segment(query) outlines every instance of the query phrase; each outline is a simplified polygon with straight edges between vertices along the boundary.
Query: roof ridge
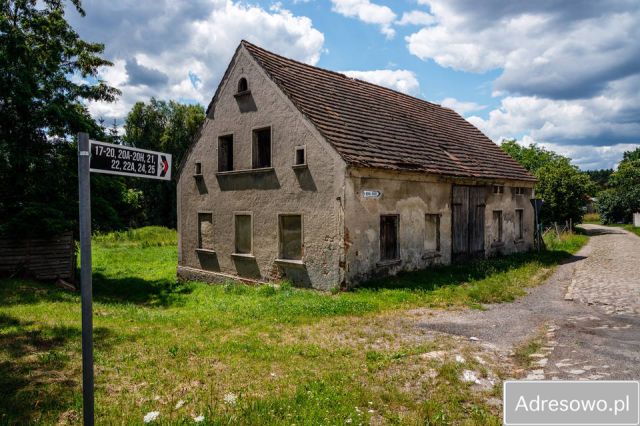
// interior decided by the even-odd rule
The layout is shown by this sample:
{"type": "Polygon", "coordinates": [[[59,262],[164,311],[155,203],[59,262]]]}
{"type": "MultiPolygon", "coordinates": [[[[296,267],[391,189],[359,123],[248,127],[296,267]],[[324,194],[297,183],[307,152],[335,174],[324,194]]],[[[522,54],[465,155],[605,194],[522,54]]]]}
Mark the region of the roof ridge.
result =
{"type": "Polygon", "coordinates": [[[485,179],[513,180],[535,182],[535,178],[480,130],[453,109],[386,87],[289,58],[242,40],[238,48],[243,47],[247,53],[300,112],[347,163],[353,166],[397,170],[421,170],[428,173],[485,179]]]}
{"type": "Polygon", "coordinates": [[[415,96],[410,95],[401,91],[377,84],[364,80],[346,75],[344,73],[313,65],[308,64],[304,62],[289,58],[256,45],[244,39],[242,39],[240,43],[245,46],[258,50],[277,57],[285,61],[292,62],[302,66],[328,73],[353,81],[355,81],[380,89],[412,99],[429,105],[447,109],[456,112],[450,108],[444,106],[415,96]]]}

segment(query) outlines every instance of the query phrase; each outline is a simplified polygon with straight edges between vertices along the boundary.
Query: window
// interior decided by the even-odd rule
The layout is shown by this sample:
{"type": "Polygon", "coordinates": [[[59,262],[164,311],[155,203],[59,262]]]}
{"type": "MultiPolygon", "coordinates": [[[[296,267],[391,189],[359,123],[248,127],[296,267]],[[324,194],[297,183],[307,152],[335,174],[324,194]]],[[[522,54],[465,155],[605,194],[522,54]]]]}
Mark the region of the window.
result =
{"type": "Polygon", "coordinates": [[[252,254],[252,216],[249,214],[235,214],[235,253],[240,254],[252,254]]]}
{"type": "Polygon", "coordinates": [[[440,251],[440,214],[425,214],[425,251],[436,251],[436,252],[440,251]]]}
{"type": "Polygon", "coordinates": [[[303,252],[302,235],[302,215],[279,215],[279,257],[282,259],[297,260],[301,260],[303,252]]]}
{"type": "Polygon", "coordinates": [[[519,239],[523,239],[523,209],[516,209],[516,238],[519,239]]]}
{"type": "Polygon", "coordinates": [[[502,211],[496,210],[493,213],[493,221],[494,237],[493,242],[502,242],[503,238],[503,222],[502,211]]]}
{"type": "Polygon", "coordinates": [[[253,131],[253,168],[264,168],[271,167],[271,127],[253,131]]]}
{"type": "Polygon", "coordinates": [[[525,193],[525,188],[521,187],[515,187],[514,189],[515,195],[524,195],[525,193]]]}
{"type": "Polygon", "coordinates": [[[295,152],[295,165],[305,165],[306,163],[306,154],[305,147],[296,147],[295,152]]]}
{"type": "Polygon", "coordinates": [[[232,171],[234,169],[233,160],[233,135],[227,135],[219,138],[218,152],[218,172],[232,171]]]}
{"type": "Polygon", "coordinates": [[[240,93],[248,91],[248,84],[247,79],[243,77],[238,81],[238,88],[237,92],[240,93]]]}
{"type": "Polygon", "coordinates": [[[198,213],[198,249],[209,250],[213,250],[213,232],[212,213],[198,213]]]}
{"type": "Polygon", "coordinates": [[[500,185],[494,185],[493,188],[493,193],[496,194],[503,194],[504,192],[504,186],[500,185]]]}
{"type": "Polygon", "coordinates": [[[195,165],[195,175],[198,176],[202,175],[202,164],[200,162],[196,162],[195,165]]]}
{"type": "Polygon", "coordinates": [[[382,215],[380,218],[380,245],[381,259],[382,261],[389,260],[395,260],[399,258],[398,251],[398,227],[399,217],[396,215],[382,215]]]}

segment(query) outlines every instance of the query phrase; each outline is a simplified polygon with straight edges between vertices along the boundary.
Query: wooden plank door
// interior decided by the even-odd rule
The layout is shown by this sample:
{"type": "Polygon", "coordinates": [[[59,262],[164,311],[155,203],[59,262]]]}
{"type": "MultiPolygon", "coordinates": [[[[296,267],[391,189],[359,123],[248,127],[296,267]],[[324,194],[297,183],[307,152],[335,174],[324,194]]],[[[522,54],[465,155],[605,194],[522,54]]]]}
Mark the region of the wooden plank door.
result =
{"type": "Polygon", "coordinates": [[[484,230],[485,226],[486,188],[478,186],[479,187],[470,187],[469,194],[469,254],[472,256],[484,256],[484,244],[485,234],[484,230]]]}
{"type": "Polygon", "coordinates": [[[484,227],[485,219],[486,187],[478,186],[453,186],[452,191],[452,256],[454,260],[461,260],[471,257],[484,255],[484,227]]]}
{"type": "Polygon", "coordinates": [[[467,254],[469,250],[469,244],[468,246],[469,236],[469,187],[465,186],[453,186],[452,195],[452,253],[454,258],[467,254]]]}

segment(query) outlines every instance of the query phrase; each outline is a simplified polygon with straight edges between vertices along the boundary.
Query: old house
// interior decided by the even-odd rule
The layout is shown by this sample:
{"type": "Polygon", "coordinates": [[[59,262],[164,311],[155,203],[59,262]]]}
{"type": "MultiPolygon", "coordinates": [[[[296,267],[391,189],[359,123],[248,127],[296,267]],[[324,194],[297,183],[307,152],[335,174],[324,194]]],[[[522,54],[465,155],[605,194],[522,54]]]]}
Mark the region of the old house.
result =
{"type": "Polygon", "coordinates": [[[299,285],[326,290],[338,285],[349,287],[372,277],[428,267],[467,258],[529,250],[533,243],[533,210],[530,202],[535,178],[470,123],[450,109],[379,86],[291,60],[244,41],[238,47],[207,110],[207,121],[182,163],[178,179],[179,277],[214,281],[231,277],[257,281],[288,279],[299,285]]]}

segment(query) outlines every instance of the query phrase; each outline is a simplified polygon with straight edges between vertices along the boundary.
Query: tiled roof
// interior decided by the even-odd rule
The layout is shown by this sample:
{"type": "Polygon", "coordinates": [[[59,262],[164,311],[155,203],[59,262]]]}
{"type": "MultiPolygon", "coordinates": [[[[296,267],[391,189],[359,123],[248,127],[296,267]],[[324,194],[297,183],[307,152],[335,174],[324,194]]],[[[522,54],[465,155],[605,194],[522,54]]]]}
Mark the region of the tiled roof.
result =
{"type": "Polygon", "coordinates": [[[336,150],[348,164],[361,167],[418,171],[453,176],[532,181],[536,180],[524,168],[474,126],[452,110],[399,92],[286,58],[260,48],[246,41],[241,43],[270,77],[336,150]]]}

